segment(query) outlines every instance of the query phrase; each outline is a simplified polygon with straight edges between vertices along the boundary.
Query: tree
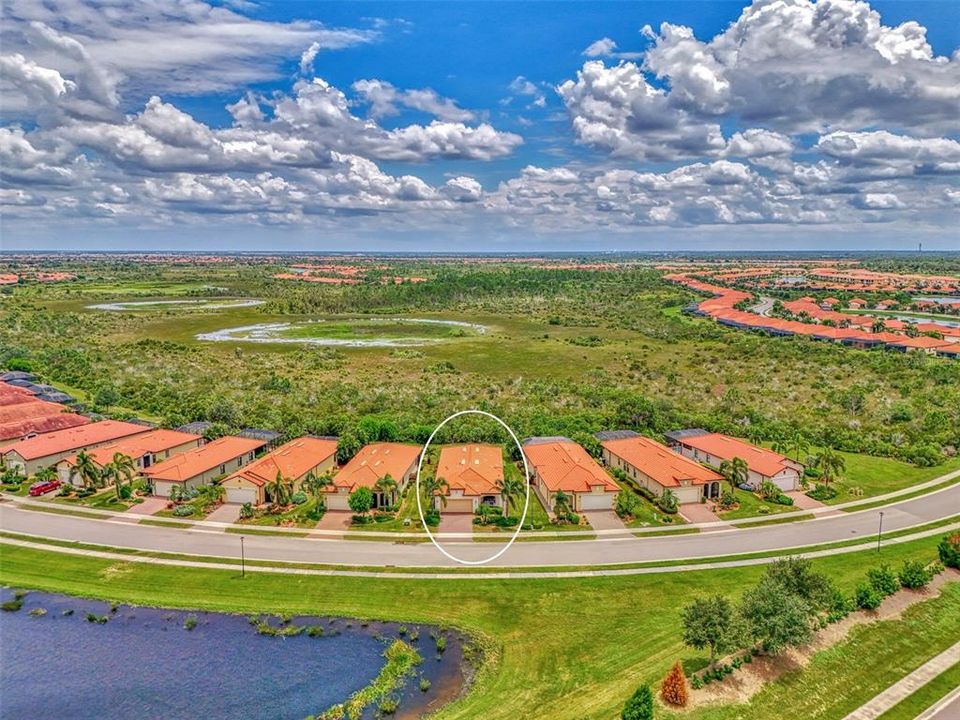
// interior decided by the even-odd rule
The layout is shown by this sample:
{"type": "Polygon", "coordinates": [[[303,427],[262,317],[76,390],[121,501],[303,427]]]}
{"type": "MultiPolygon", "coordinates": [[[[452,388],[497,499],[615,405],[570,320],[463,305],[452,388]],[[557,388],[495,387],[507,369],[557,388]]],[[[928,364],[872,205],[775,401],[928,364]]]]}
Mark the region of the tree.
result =
{"type": "Polygon", "coordinates": [[[960,569],[960,532],[955,532],[944,537],[938,545],[938,552],[941,562],[944,566],[960,569]]]}
{"type": "Polygon", "coordinates": [[[808,604],[812,613],[828,608],[834,595],[834,586],[827,576],[814,570],[812,562],[808,558],[794,557],[788,557],[776,561],[767,567],[765,577],[780,585],[788,592],[799,597],[808,604]]]}
{"type": "Polygon", "coordinates": [[[570,510],[569,504],[570,500],[569,496],[562,490],[558,490],[554,496],[554,512],[556,516],[561,517],[567,515],[570,510]]]}
{"type": "Polygon", "coordinates": [[[800,457],[808,452],[810,447],[805,435],[798,429],[793,431],[790,437],[789,444],[794,453],[794,459],[798,462],[800,461],[800,457]]]}
{"type": "Polygon", "coordinates": [[[376,481],[374,488],[376,492],[383,496],[388,496],[392,499],[389,504],[393,504],[392,501],[395,492],[398,486],[396,482],[389,473],[387,473],[376,481]]]}
{"type": "Polygon", "coordinates": [[[336,454],[337,462],[341,465],[346,463],[362,448],[363,444],[355,431],[351,430],[345,430],[340,436],[338,440],[336,454]]]}
{"type": "Polygon", "coordinates": [[[723,460],[720,465],[719,470],[731,486],[731,490],[734,494],[739,485],[747,482],[749,471],[747,463],[739,457],[735,457],[731,460],[723,460]]]}
{"type": "Polygon", "coordinates": [[[318,503],[322,500],[326,488],[333,485],[333,480],[329,473],[325,473],[319,476],[312,472],[304,478],[301,487],[308,493],[314,496],[318,503]]]}
{"type": "Polygon", "coordinates": [[[349,506],[354,513],[361,515],[367,514],[372,506],[373,502],[373,494],[370,488],[361,486],[355,490],[349,495],[348,500],[349,506]]]}
{"type": "Polygon", "coordinates": [[[38,482],[49,482],[57,479],[57,473],[55,467],[51,466],[46,466],[37,471],[34,475],[34,480],[38,482]]]}
{"type": "Polygon", "coordinates": [[[720,594],[707,597],[699,597],[685,607],[682,613],[683,633],[683,640],[686,645],[697,649],[710,648],[710,666],[714,665],[718,653],[725,653],[735,648],[739,642],[741,634],[734,609],[728,599],[720,594]]]}
{"type": "Polygon", "coordinates": [[[85,488],[94,488],[98,486],[101,481],[101,469],[85,451],[80,451],[77,455],[72,469],[70,473],[71,480],[76,476],[80,477],[81,482],[85,488]]]}
{"type": "Polygon", "coordinates": [[[435,477],[421,478],[421,485],[423,492],[428,500],[431,508],[433,498],[438,496],[442,508],[447,506],[447,496],[449,492],[449,485],[445,479],[435,477]]]}
{"type": "Polygon", "coordinates": [[[652,720],[654,716],[653,694],[651,688],[647,685],[641,685],[627,701],[621,713],[621,720],[652,720]]]}
{"type": "Polygon", "coordinates": [[[811,617],[810,606],[800,597],[790,592],[766,574],[757,585],[746,592],[740,605],[739,612],[751,641],[761,644],[766,652],[777,654],[787,647],[806,643],[812,636],[811,617]]]}
{"type": "Polygon", "coordinates": [[[503,516],[508,517],[510,502],[513,497],[523,495],[525,491],[525,484],[518,478],[512,476],[508,477],[506,476],[498,482],[498,488],[502,497],[503,505],[503,516]]]}
{"type": "Polygon", "coordinates": [[[886,327],[884,322],[882,318],[878,318],[873,321],[871,328],[872,333],[880,333],[885,331],[886,327]]]}
{"type": "Polygon", "coordinates": [[[131,485],[137,474],[137,468],[135,462],[127,455],[118,452],[113,455],[112,460],[104,467],[103,472],[104,477],[108,482],[113,481],[117,498],[122,500],[123,494],[122,490],[125,483],[131,485]]]}
{"type": "Polygon", "coordinates": [[[676,662],[662,682],[660,694],[663,701],[670,705],[681,707],[687,705],[688,695],[686,678],[682,666],[680,662],[676,662]]]}
{"type": "Polygon", "coordinates": [[[832,448],[828,446],[824,448],[814,459],[814,466],[820,471],[820,478],[825,486],[829,486],[830,482],[836,480],[841,477],[845,469],[845,461],[843,457],[832,448]]]}
{"type": "Polygon", "coordinates": [[[267,484],[266,489],[271,497],[274,506],[280,506],[288,504],[289,496],[292,491],[293,480],[284,477],[280,471],[278,471],[274,480],[267,484]]]}

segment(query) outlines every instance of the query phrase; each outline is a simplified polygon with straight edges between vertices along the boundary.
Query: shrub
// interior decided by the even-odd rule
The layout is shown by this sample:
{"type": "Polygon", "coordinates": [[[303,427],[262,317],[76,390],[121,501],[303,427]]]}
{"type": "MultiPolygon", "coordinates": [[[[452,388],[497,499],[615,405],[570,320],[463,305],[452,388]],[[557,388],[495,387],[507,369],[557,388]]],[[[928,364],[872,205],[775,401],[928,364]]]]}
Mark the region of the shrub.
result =
{"type": "Polygon", "coordinates": [[[960,569],[960,530],[944,537],[938,545],[938,551],[940,560],[944,566],[960,569]]]}
{"type": "Polygon", "coordinates": [[[926,566],[922,562],[914,560],[908,560],[904,562],[899,574],[900,583],[904,588],[913,589],[919,589],[925,586],[929,583],[933,576],[926,566]]]}
{"type": "Polygon", "coordinates": [[[663,701],[670,705],[681,707],[685,706],[688,698],[686,680],[681,663],[677,661],[662,682],[660,694],[663,701]]]}
{"type": "Polygon", "coordinates": [[[855,595],[855,600],[859,608],[869,610],[873,610],[879,607],[883,597],[879,591],[869,583],[862,583],[856,588],[855,595]]]}
{"type": "Polygon", "coordinates": [[[763,515],[770,514],[771,510],[769,506],[764,504],[762,504],[757,507],[757,513],[763,515]]]}
{"type": "Polygon", "coordinates": [[[250,502],[246,502],[241,506],[240,513],[240,518],[245,519],[250,519],[254,517],[255,512],[253,507],[250,502]]]}
{"type": "Polygon", "coordinates": [[[669,490],[665,490],[658,498],[656,502],[657,506],[664,512],[670,514],[675,514],[678,510],[678,502],[675,494],[669,490]]]}
{"type": "Polygon", "coordinates": [[[0,610],[7,612],[14,612],[19,611],[22,607],[23,603],[22,599],[17,598],[4,602],[0,606],[0,610]]]}
{"type": "Polygon", "coordinates": [[[431,685],[431,681],[425,677],[421,677],[419,683],[419,687],[422,692],[426,692],[430,689],[431,685]]]}
{"type": "Polygon", "coordinates": [[[786,506],[790,506],[794,505],[794,500],[788,496],[784,494],[780,494],[774,498],[773,497],[773,502],[782,505],[786,506]]]}
{"type": "Polygon", "coordinates": [[[103,616],[99,616],[91,612],[87,612],[85,615],[87,621],[91,623],[98,624],[102,625],[108,622],[108,616],[104,615],[103,616]]]}
{"type": "Polygon", "coordinates": [[[198,619],[194,615],[190,615],[185,618],[184,624],[184,629],[188,631],[192,631],[198,624],[198,619]]]}
{"type": "Polygon", "coordinates": [[[736,497],[731,491],[724,491],[718,502],[719,509],[730,509],[738,504],[736,497]]]}
{"type": "Polygon", "coordinates": [[[385,715],[391,715],[395,713],[399,707],[400,702],[398,698],[392,696],[388,696],[381,699],[378,704],[378,708],[379,712],[385,715]]]}
{"type": "Polygon", "coordinates": [[[446,648],[446,639],[443,635],[438,635],[435,640],[436,652],[440,653],[444,652],[446,648]]]}
{"type": "Polygon", "coordinates": [[[291,497],[291,502],[295,505],[301,505],[307,502],[307,497],[306,493],[301,490],[294,493],[291,497]]]}
{"type": "Polygon", "coordinates": [[[188,504],[184,505],[180,505],[174,508],[173,515],[177,517],[186,517],[191,516],[195,513],[195,508],[191,505],[188,504]]]}
{"type": "Polygon", "coordinates": [[[691,685],[693,689],[698,690],[702,688],[703,684],[699,676],[694,675],[691,680],[691,685]]]}
{"type": "Polygon", "coordinates": [[[324,633],[323,627],[318,625],[311,625],[306,628],[306,635],[309,637],[321,637],[324,633]]]}
{"type": "Polygon", "coordinates": [[[641,685],[627,701],[621,713],[621,720],[652,720],[653,716],[653,693],[648,685],[641,685]]]}
{"type": "Polygon", "coordinates": [[[47,614],[47,610],[43,608],[32,608],[28,613],[29,616],[34,617],[41,617],[47,614]]]}
{"type": "Polygon", "coordinates": [[[835,498],[837,494],[837,490],[832,487],[819,483],[815,485],[814,489],[806,493],[808,497],[823,502],[835,498]]]}
{"type": "Polygon", "coordinates": [[[870,584],[876,590],[883,596],[888,596],[894,594],[900,587],[900,583],[896,573],[887,565],[883,565],[867,571],[867,577],[870,584]]]}

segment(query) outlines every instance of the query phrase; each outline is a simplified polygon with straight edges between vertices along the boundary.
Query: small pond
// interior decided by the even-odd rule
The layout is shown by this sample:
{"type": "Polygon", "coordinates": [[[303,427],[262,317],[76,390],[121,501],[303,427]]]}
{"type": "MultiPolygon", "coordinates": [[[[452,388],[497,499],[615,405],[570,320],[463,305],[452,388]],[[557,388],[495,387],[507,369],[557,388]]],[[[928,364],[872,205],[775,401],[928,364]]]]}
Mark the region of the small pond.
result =
{"type": "MultiPolygon", "coordinates": [[[[302,719],[343,701],[375,679],[385,663],[383,652],[398,637],[417,649],[423,661],[392,696],[401,702],[395,718],[417,718],[456,698],[462,687],[462,640],[455,632],[443,631],[447,650],[438,655],[431,627],[410,624],[402,636],[400,624],[356,621],[325,617],[293,617],[288,625],[323,627],[321,636],[298,635],[286,637],[261,635],[247,616],[135,607],[34,592],[29,592],[18,611],[0,612],[0,718],[70,718],[78,720],[163,718],[169,720],[190,718],[302,719]],[[430,682],[429,690],[421,691],[421,677],[430,682]],[[88,621],[88,613],[107,621],[88,621]]],[[[262,615],[261,620],[281,628],[281,619],[262,615]]],[[[5,587],[0,594],[5,602],[15,597],[12,590],[5,587]]],[[[366,708],[363,718],[374,718],[376,705],[366,708]]]]}

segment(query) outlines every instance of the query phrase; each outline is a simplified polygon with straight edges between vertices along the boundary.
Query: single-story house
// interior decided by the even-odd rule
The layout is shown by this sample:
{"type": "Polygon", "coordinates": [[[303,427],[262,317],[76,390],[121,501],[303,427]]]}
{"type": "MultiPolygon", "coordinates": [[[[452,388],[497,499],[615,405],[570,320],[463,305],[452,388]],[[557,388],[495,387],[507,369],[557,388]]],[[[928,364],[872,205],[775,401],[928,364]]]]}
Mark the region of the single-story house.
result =
{"type": "Polygon", "coordinates": [[[902,352],[921,352],[932,355],[952,344],[948,341],[927,336],[921,336],[913,337],[903,336],[902,339],[889,343],[890,347],[895,350],[902,352]]]}
{"type": "MultiPolygon", "coordinates": [[[[93,462],[101,469],[113,460],[117,453],[130,457],[139,473],[176,455],[199,447],[204,443],[201,436],[165,429],[154,429],[145,433],[92,449],[87,453],[93,462]]],[[[61,482],[81,485],[82,481],[74,472],[78,455],[73,454],[58,462],[56,467],[61,482]]]]}
{"type": "MultiPolygon", "coordinates": [[[[288,442],[224,478],[221,483],[225,490],[225,502],[260,505],[272,500],[269,486],[279,474],[284,478],[293,482],[294,491],[298,491],[304,479],[311,473],[321,475],[335,467],[337,440],[304,436],[288,442]]],[[[270,441],[261,439],[262,443],[270,441]]]]}
{"type": "Polygon", "coordinates": [[[185,490],[192,489],[211,482],[220,477],[243,467],[254,460],[256,451],[266,444],[261,440],[225,436],[212,441],[192,450],[178,454],[143,471],[143,475],[153,484],[153,494],[160,496],[168,496],[175,485],[185,490]]]}
{"type": "Polygon", "coordinates": [[[364,447],[345,465],[339,471],[333,479],[333,485],[327,488],[326,502],[328,509],[341,510],[349,509],[348,499],[350,494],[360,487],[369,487],[374,493],[374,507],[390,506],[396,502],[397,496],[415,476],[421,450],[419,446],[397,443],[374,443],[364,447]],[[396,490],[388,495],[375,491],[375,484],[387,475],[397,483],[396,490]]]}
{"type": "Polygon", "coordinates": [[[852,309],[861,309],[866,307],[867,303],[863,298],[855,297],[848,302],[848,307],[852,309]]]}
{"type": "Polygon", "coordinates": [[[612,509],[620,487],[582,446],[565,437],[529,438],[523,443],[523,451],[532,468],[534,488],[547,509],[553,509],[557,493],[561,491],[570,498],[570,508],[575,511],[612,509]]]}
{"type": "Polygon", "coordinates": [[[757,489],[765,480],[772,482],[784,491],[790,491],[798,489],[804,470],[803,465],[771,450],[753,445],[740,439],[717,433],[711,433],[701,429],[692,429],[667,433],[666,437],[672,449],[689,458],[716,468],[725,460],[740,458],[746,462],[748,467],[747,484],[757,489]]]}
{"type": "Polygon", "coordinates": [[[434,498],[434,506],[438,509],[451,513],[472,513],[482,504],[503,507],[499,486],[504,477],[503,457],[502,450],[499,446],[480,444],[445,446],[440,453],[435,477],[446,481],[448,487],[444,492],[447,504],[443,504],[439,496],[434,498]]]}
{"type": "Polygon", "coordinates": [[[716,498],[720,496],[724,479],[722,475],[672,450],[663,444],[630,431],[596,433],[601,443],[603,460],[609,467],[618,468],[638,484],[658,497],[668,488],[676,497],[680,504],[699,502],[703,498],[716,498]]]}
{"type": "Polygon", "coordinates": [[[61,460],[82,450],[89,450],[133,436],[149,432],[152,428],[134,423],[110,420],[99,421],[39,435],[5,446],[2,453],[8,465],[18,468],[28,476],[32,475],[43,467],[52,466],[61,460]]]}
{"type": "Polygon", "coordinates": [[[91,421],[84,416],[67,411],[66,407],[60,404],[39,399],[34,395],[17,393],[7,393],[5,403],[0,406],[0,441],[20,440],[38,434],[87,424],[91,421]]]}

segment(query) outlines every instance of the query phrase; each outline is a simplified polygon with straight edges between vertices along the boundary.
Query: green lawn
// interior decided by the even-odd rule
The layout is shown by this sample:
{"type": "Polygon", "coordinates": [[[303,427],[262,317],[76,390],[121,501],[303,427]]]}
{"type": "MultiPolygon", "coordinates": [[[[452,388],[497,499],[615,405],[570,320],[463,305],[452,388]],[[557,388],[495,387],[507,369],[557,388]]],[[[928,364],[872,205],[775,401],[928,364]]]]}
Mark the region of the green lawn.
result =
{"type": "Polygon", "coordinates": [[[912,720],[919,714],[960,685],[960,664],[959,662],[917,690],[896,705],[880,716],[879,720],[912,720]]]}
{"type": "Polygon", "coordinates": [[[763,518],[797,510],[795,506],[781,505],[772,501],[764,501],[754,493],[742,490],[738,488],[735,493],[739,504],[738,509],[717,513],[723,520],[730,520],[749,517],[763,518]],[[759,510],[761,506],[765,506],[770,511],[762,515],[759,510]]]}
{"type": "Polygon", "coordinates": [[[308,514],[316,507],[317,502],[313,497],[309,497],[307,501],[301,505],[293,507],[289,510],[276,514],[272,514],[268,512],[261,512],[251,519],[237,521],[241,526],[278,526],[282,525],[295,527],[312,528],[317,525],[318,520],[309,518],[308,514]]]}
{"type": "MultiPolygon", "coordinates": [[[[154,566],[4,547],[0,581],[8,585],[171,607],[255,613],[329,614],[457,626],[479,637],[492,654],[471,693],[440,712],[441,718],[593,718],[610,720],[639,682],[657,682],[674,661],[702,662],[705,654],[685,649],[679,641],[679,615],[685,599],[706,592],[736,596],[764,571],[756,567],[651,575],[565,579],[447,581],[305,576],[251,573],[243,580],[236,571],[154,566]]],[[[916,607],[902,624],[885,622],[883,633],[866,630],[855,633],[855,642],[821,654],[812,668],[769,686],[751,704],[737,708],[714,708],[687,715],[698,720],[767,720],[784,707],[797,708],[796,717],[838,718],[935,653],[960,633],[960,585],[954,585],[943,599],[916,607]]],[[[815,563],[849,593],[869,566],[882,561],[898,563],[905,557],[933,559],[938,538],[928,538],[872,551],[819,559],[815,563]]]]}
{"type": "Polygon", "coordinates": [[[918,467],[893,459],[850,453],[839,453],[844,457],[846,465],[844,477],[835,484],[840,493],[826,504],[836,504],[853,500],[885,494],[931,480],[960,468],[960,457],[952,459],[940,465],[932,467],[918,467]],[[851,487],[862,489],[862,495],[855,495],[850,492],[851,487]]]}

